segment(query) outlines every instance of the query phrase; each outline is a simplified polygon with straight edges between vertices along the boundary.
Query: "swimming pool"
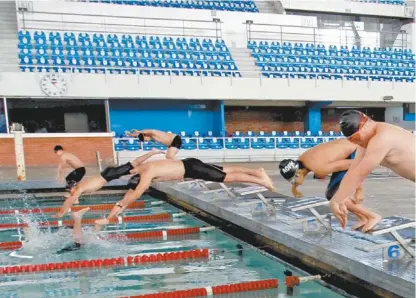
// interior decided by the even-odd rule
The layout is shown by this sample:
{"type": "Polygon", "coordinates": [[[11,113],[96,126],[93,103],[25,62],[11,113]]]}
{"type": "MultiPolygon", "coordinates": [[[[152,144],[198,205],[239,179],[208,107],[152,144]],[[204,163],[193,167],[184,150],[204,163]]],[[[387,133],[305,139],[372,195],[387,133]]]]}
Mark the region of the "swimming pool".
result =
{"type": "MultiPolygon", "coordinates": [[[[110,225],[97,237],[90,226],[84,226],[85,246],[77,251],[56,254],[61,249],[72,242],[71,228],[38,228],[35,223],[57,221],[53,217],[53,213],[19,214],[5,214],[1,216],[0,224],[18,224],[30,220],[29,229],[30,240],[20,250],[0,250],[0,266],[8,266],[68,262],[75,260],[82,260],[112,258],[142,254],[152,254],[201,249],[209,249],[209,256],[188,259],[130,265],[46,271],[40,272],[0,274],[0,297],[111,297],[137,295],[170,291],[276,278],[279,280],[279,288],[275,290],[267,290],[237,294],[232,297],[343,297],[342,293],[326,287],[320,282],[310,282],[302,284],[289,295],[284,284],[285,270],[289,270],[295,275],[305,275],[301,271],[217,229],[182,235],[170,236],[165,233],[159,238],[143,238],[143,231],[173,230],[194,227],[208,227],[206,223],[166,203],[149,196],[143,196],[145,207],[125,211],[124,217],[170,213],[178,216],[170,216],[162,222],[132,222],[110,225]],[[130,238],[110,238],[116,233],[135,235],[130,238]]],[[[62,199],[46,199],[36,200],[28,196],[22,200],[5,200],[0,203],[0,210],[8,210],[42,208],[61,205],[62,199]]],[[[0,229],[0,243],[24,240],[23,228],[0,229]]],[[[92,205],[115,202],[121,197],[113,196],[94,196],[81,199],[81,205],[92,205]]],[[[109,211],[91,211],[84,215],[86,219],[103,217],[109,211]]]]}

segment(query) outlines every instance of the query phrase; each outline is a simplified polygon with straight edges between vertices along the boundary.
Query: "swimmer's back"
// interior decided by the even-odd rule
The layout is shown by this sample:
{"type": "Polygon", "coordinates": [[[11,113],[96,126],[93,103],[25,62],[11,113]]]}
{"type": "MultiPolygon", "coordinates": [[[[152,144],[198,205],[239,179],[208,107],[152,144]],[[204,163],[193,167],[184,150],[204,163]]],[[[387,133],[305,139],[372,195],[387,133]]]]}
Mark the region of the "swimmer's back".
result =
{"type": "Polygon", "coordinates": [[[68,165],[74,169],[84,167],[84,165],[80,159],[76,156],[73,154],[68,152],[64,152],[61,156],[62,161],[66,162],[68,165]]]}
{"type": "Polygon", "coordinates": [[[381,135],[381,139],[384,144],[380,144],[380,146],[384,145],[390,147],[390,149],[381,163],[384,166],[390,169],[397,174],[411,181],[415,181],[415,158],[416,136],[411,132],[397,126],[386,123],[377,122],[376,134],[381,135]]]}
{"type": "Polygon", "coordinates": [[[350,142],[344,138],[320,144],[308,150],[301,155],[299,159],[304,165],[307,168],[314,172],[319,172],[319,169],[326,164],[341,160],[348,159],[353,152],[357,149],[357,145],[350,142]]]}

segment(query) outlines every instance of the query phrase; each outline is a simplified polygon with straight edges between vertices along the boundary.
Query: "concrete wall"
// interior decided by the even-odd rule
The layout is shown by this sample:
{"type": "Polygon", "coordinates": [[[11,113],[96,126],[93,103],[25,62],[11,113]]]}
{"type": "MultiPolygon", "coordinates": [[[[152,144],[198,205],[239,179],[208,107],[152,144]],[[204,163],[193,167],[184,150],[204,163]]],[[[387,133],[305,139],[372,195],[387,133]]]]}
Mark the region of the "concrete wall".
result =
{"type": "MultiPolygon", "coordinates": [[[[62,74],[67,81],[68,91],[62,98],[131,98],[158,99],[215,100],[274,100],[315,101],[344,101],[348,102],[355,101],[382,102],[383,96],[390,95],[394,97],[393,102],[413,102],[416,89],[416,84],[412,83],[390,82],[343,81],[294,79],[225,78],[217,77],[188,77],[148,76],[118,75],[62,74]]],[[[0,81],[0,93],[7,97],[46,97],[40,87],[40,82],[44,74],[38,73],[2,73],[0,81]],[[24,88],[21,87],[24,81],[24,88]]]]}
{"type": "MultiPolygon", "coordinates": [[[[59,161],[57,157],[53,152],[54,145],[61,145],[66,150],[75,154],[87,165],[91,165],[96,164],[96,152],[99,151],[102,159],[114,159],[113,148],[112,134],[107,133],[99,134],[24,134],[24,146],[25,162],[26,166],[48,166],[57,165],[59,161]]],[[[0,166],[15,166],[14,142],[13,135],[0,135],[0,166]]]]}
{"type": "Polygon", "coordinates": [[[385,113],[385,122],[399,126],[405,129],[412,130],[416,130],[415,125],[415,121],[405,121],[404,118],[404,113],[403,106],[393,106],[391,107],[387,107],[385,113]]]}
{"type": "Polygon", "coordinates": [[[408,18],[412,18],[413,14],[413,8],[411,7],[405,6],[369,3],[362,3],[357,1],[337,0],[317,0],[313,1],[307,0],[281,0],[283,7],[287,10],[314,11],[334,13],[368,15],[377,16],[408,18]]]}
{"type": "Polygon", "coordinates": [[[226,107],[225,112],[226,126],[226,130],[228,134],[238,131],[244,132],[251,131],[259,132],[260,131],[268,132],[275,131],[304,131],[304,119],[306,112],[306,107],[300,107],[295,108],[287,107],[248,107],[246,110],[244,107],[236,108],[226,107]]]}
{"type": "Polygon", "coordinates": [[[119,135],[126,130],[137,129],[148,129],[152,128],[167,131],[171,131],[176,132],[185,131],[189,132],[198,131],[202,132],[213,131],[216,135],[220,135],[222,129],[220,124],[221,120],[221,101],[183,101],[177,100],[173,101],[165,100],[110,100],[110,116],[111,130],[119,135]]]}
{"type": "Polygon", "coordinates": [[[5,166],[12,166],[16,165],[14,147],[14,140],[13,138],[9,136],[4,134],[0,134],[0,164],[2,167],[5,166]]]}

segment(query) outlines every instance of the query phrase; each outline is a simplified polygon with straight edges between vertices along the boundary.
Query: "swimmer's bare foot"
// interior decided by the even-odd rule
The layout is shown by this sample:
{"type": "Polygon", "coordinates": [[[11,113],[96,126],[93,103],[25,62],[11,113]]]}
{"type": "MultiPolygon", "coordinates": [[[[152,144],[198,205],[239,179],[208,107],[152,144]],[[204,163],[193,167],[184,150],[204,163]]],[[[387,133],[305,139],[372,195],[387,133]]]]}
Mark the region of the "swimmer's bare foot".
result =
{"type": "Polygon", "coordinates": [[[262,167],[261,169],[260,167],[259,172],[261,178],[264,182],[263,186],[267,188],[269,191],[273,192],[277,191],[276,190],[271,179],[266,173],[262,167]]]}
{"type": "Polygon", "coordinates": [[[90,207],[86,207],[88,208],[84,208],[78,211],[71,214],[71,215],[74,220],[78,220],[82,219],[83,215],[90,210],[90,207]]]}
{"type": "Polygon", "coordinates": [[[96,220],[95,223],[94,231],[96,232],[100,231],[103,227],[105,225],[109,224],[110,221],[107,219],[99,219],[101,220],[96,220]]]}
{"type": "Polygon", "coordinates": [[[370,217],[367,222],[364,226],[361,231],[365,233],[373,229],[382,218],[380,215],[376,214],[373,215],[375,216],[370,217]]]}
{"type": "Polygon", "coordinates": [[[367,224],[368,220],[363,218],[361,219],[353,225],[351,229],[354,230],[356,230],[362,227],[366,224],[367,224]]]}

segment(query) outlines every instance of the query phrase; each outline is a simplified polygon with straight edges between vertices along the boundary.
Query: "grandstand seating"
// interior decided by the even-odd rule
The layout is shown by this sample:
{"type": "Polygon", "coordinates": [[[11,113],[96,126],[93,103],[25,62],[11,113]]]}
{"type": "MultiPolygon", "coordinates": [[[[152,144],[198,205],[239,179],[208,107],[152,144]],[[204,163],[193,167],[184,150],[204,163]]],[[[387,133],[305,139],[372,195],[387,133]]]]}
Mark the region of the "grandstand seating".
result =
{"type": "Polygon", "coordinates": [[[353,0],[351,1],[358,2],[373,3],[386,4],[395,5],[399,5],[403,6],[408,4],[404,1],[406,0],[353,0]]]}
{"type": "Polygon", "coordinates": [[[19,58],[22,71],[54,72],[73,72],[102,73],[106,71],[115,74],[139,74],[201,76],[240,76],[235,63],[232,58],[228,48],[223,40],[217,38],[214,42],[210,39],[160,37],[156,36],[137,36],[125,35],[119,36],[114,34],[82,33],[76,35],[72,32],[51,32],[47,34],[43,31],[37,32],[19,31],[19,58]]]}
{"type": "MultiPolygon", "coordinates": [[[[268,133],[262,131],[258,132],[247,132],[244,134],[238,131],[232,133],[230,137],[213,137],[211,132],[204,134],[204,137],[195,137],[196,134],[200,135],[200,132],[194,132],[188,133],[184,131],[178,133],[182,138],[182,150],[204,150],[211,149],[215,150],[224,149],[232,150],[239,149],[297,149],[302,148],[304,149],[311,148],[321,143],[333,140],[342,137],[342,134],[338,134],[332,131],[325,134],[321,131],[314,135],[309,131],[302,133],[298,131],[292,132],[285,131],[280,133],[275,131],[268,133]]],[[[114,147],[115,151],[135,151],[139,150],[140,145],[137,140],[121,135],[114,139],[114,147]]],[[[142,143],[143,150],[148,151],[154,148],[162,150],[166,150],[166,146],[151,141],[142,143]]]]}
{"type": "Polygon", "coordinates": [[[257,41],[249,41],[248,46],[257,64],[261,69],[264,76],[271,78],[298,78],[309,79],[313,78],[338,80],[344,77],[347,80],[363,80],[413,82],[415,81],[415,54],[407,49],[375,48],[371,50],[367,47],[360,48],[354,45],[351,50],[346,46],[341,46],[340,49],[332,45],[327,48],[321,44],[316,45],[309,43],[306,44],[285,42],[281,45],[279,42],[257,41]]]}
{"type": "Polygon", "coordinates": [[[192,9],[204,9],[222,11],[229,11],[252,12],[259,12],[253,0],[217,0],[213,1],[207,0],[81,0],[84,2],[109,3],[115,4],[136,5],[144,6],[163,7],[183,8],[192,9]]]}

